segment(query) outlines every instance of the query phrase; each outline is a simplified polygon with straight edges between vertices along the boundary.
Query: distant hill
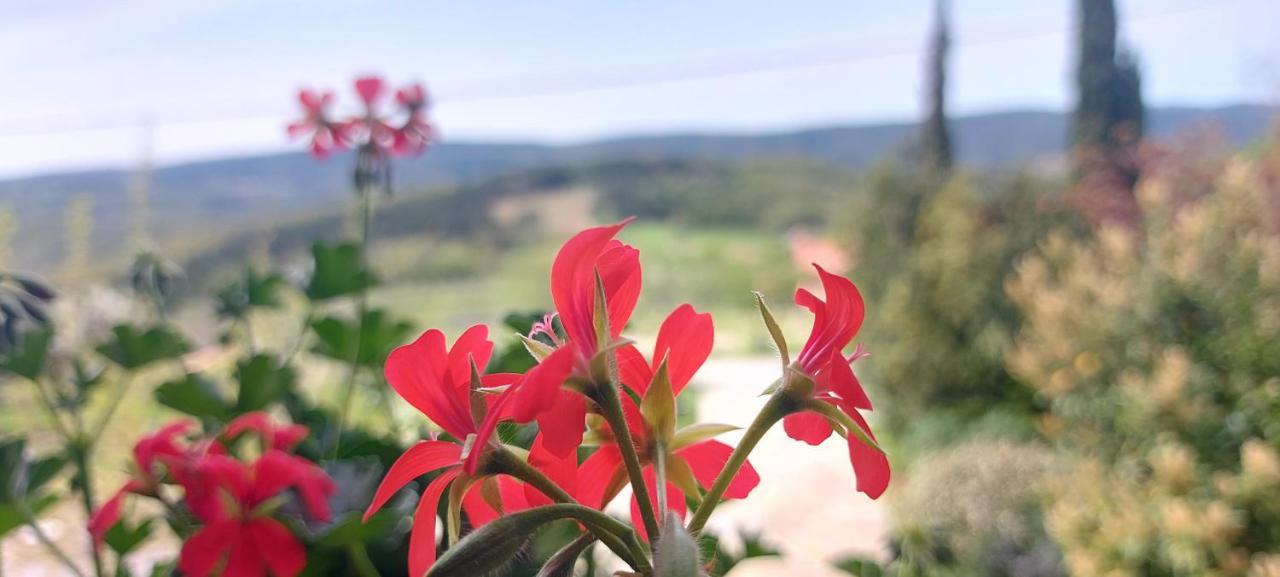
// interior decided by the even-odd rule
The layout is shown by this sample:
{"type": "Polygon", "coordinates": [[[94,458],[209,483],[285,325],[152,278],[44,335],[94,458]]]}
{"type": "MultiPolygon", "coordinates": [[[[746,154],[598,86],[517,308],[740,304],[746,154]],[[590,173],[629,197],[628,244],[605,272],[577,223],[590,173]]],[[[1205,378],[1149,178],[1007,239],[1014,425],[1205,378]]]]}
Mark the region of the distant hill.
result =
{"type": "MultiPolygon", "coordinates": [[[[916,127],[911,122],[822,128],[758,135],[682,134],[620,138],[567,146],[555,146],[533,143],[443,143],[421,158],[396,163],[395,182],[403,189],[419,190],[435,185],[472,183],[517,170],[558,165],[577,165],[615,159],[626,160],[672,159],[729,162],[772,157],[799,158],[848,169],[862,169],[905,150],[916,127]]],[[[149,205],[152,234],[163,240],[266,220],[321,211],[346,197],[350,158],[340,156],[319,164],[300,152],[202,162],[158,168],[151,173],[149,205]]],[[[0,182],[0,204],[16,213],[19,229],[11,247],[17,268],[47,269],[62,256],[64,214],[70,198],[87,193],[93,200],[95,252],[116,253],[129,229],[129,171],[93,171],[38,176],[0,182]]],[[[962,117],[953,122],[960,163],[981,169],[1008,169],[1062,158],[1068,119],[1064,113],[1041,111],[1013,111],[962,117]]],[[[1217,108],[1157,108],[1149,111],[1150,135],[1160,138],[1201,125],[1213,125],[1229,146],[1242,146],[1265,135],[1275,111],[1266,106],[1242,105],[1217,108]]]]}

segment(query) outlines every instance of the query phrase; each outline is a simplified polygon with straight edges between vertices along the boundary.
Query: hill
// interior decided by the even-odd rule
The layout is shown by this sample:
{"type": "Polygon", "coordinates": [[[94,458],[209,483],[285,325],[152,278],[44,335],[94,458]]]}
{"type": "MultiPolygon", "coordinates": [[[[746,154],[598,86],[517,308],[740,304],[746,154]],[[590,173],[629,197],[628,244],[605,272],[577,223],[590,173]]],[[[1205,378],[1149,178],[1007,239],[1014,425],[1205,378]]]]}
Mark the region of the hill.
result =
{"type": "MultiPolygon", "coordinates": [[[[734,162],[764,158],[796,158],[857,170],[904,151],[916,126],[911,122],[822,128],[758,135],[680,134],[621,138],[564,146],[529,143],[443,143],[421,158],[397,163],[396,183],[404,190],[419,190],[438,185],[478,182],[513,171],[550,166],[577,166],[615,159],[734,162]]],[[[247,222],[276,220],[325,210],[345,198],[349,158],[338,157],[319,164],[300,152],[202,162],[158,168],[151,173],[149,191],[150,231],[155,238],[165,242],[242,226],[247,222]]],[[[91,196],[94,219],[92,238],[96,255],[117,253],[130,227],[129,171],[92,171],[38,176],[0,182],[0,203],[15,213],[19,227],[11,245],[15,268],[47,269],[61,258],[65,234],[63,222],[69,200],[80,195],[91,196]]],[[[1008,169],[1061,158],[1068,119],[1063,113],[1040,111],[1010,111],[957,118],[953,124],[961,164],[980,169],[1008,169]]],[[[1270,125],[1274,110],[1266,106],[1241,105],[1218,108],[1156,108],[1149,111],[1150,133],[1159,139],[1203,124],[1216,126],[1228,146],[1241,146],[1262,136],[1270,125]]]]}

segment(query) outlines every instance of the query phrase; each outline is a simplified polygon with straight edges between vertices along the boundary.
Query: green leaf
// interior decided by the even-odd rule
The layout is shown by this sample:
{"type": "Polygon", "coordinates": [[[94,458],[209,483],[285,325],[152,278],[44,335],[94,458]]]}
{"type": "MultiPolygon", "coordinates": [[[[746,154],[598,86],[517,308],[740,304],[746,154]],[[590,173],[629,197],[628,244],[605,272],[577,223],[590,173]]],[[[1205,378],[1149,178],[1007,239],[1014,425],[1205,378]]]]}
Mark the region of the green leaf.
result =
{"type": "Polygon", "coordinates": [[[405,342],[411,334],[413,324],[403,321],[395,321],[383,310],[371,310],[366,312],[363,325],[350,320],[334,317],[328,317],[312,321],[311,328],[318,338],[313,350],[317,354],[348,363],[355,359],[362,367],[380,367],[393,348],[405,342]],[[358,336],[363,330],[363,338],[358,336]],[[358,349],[360,358],[356,359],[358,349]]]}
{"type": "Polygon", "coordinates": [[[318,543],[329,546],[346,546],[366,542],[391,529],[398,523],[397,513],[393,510],[388,508],[378,512],[366,522],[362,521],[361,516],[357,511],[340,518],[323,533],[319,536],[318,543]]]}
{"type": "Polygon", "coordinates": [[[269,354],[259,354],[247,359],[242,359],[237,364],[236,374],[239,385],[236,408],[239,413],[261,410],[282,399],[292,389],[295,379],[295,373],[291,366],[281,364],[275,357],[269,354]]]}
{"type": "Polygon", "coordinates": [[[8,372],[33,380],[37,379],[43,371],[54,334],[50,329],[33,329],[21,333],[19,346],[5,354],[0,356],[0,370],[8,372]]]}
{"type": "MultiPolygon", "coordinates": [[[[11,531],[26,524],[26,519],[17,503],[0,503],[0,537],[4,536],[11,531]]],[[[47,494],[30,501],[26,505],[33,516],[37,517],[44,511],[59,501],[57,495],[47,494]]]]}
{"type": "Polygon", "coordinates": [[[367,269],[362,261],[360,245],[353,243],[344,243],[332,246],[317,242],[312,248],[315,264],[314,272],[306,291],[307,296],[315,302],[358,293],[376,284],[376,278],[372,272],[367,269]]]}
{"type": "Polygon", "coordinates": [[[884,569],[874,561],[858,558],[849,558],[837,562],[833,565],[838,569],[856,577],[882,577],[887,574],[884,569]]]}
{"type": "Polygon", "coordinates": [[[669,444],[669,450],[674,451],[714,437],[724,433],[741,429],[733,425],[713,423],[699,423],[684,427],[676,431],[669,444]]]}
{"type": "Polygon", "coordinates": [[[259,274],[253,267],[246,267],[242,277],[219,290],[216,296],[218,315],[224,318],[241,319],[253,308],[275,309],[281,306],[279,291],[286,283],[283,277],[275,273],[259,274]]]}
{"type": "Polygon", "coordinates": [[[125,369],[134,370],[160,360],[178,358],[191,350],[182,335],[165,326],[157,326],[142,330],[130,325],[116,325],[112,330],[113,336],[110,341],[96,348],[98,352],[125,369]]]}
{"type": "Polygon", "coordinates": [[[471,577],[490,574],[509,564],[535,532],[546,524],[565,518],[576,518],[585,522],[580,514],[604,515],[579,505],[558,504],[534,508],[500,517],[469,534],[442,555],[428,573],[428,577],[471,577]]]}
{"type": "Polygon", "coordinates": [[[202,420],[225,421],[229,411],[229,404],[218,390],[216,384],[199,374],[188,374],[182,379],[165,383],[156,388],[154,394],[156,401],[165,406],[183,413],[194,416],[202,420]]]}
{"type": "Polygon", "coordinates": [[[669,444],[675,434],[676,418],[676,400],[669,377],[666,359],[664,359],[655,374],[641,402],[640,410],[655,440],[664,445],[669,444]]]}
{"type": "Polygon", "coordinates": [[[759,292],[753,292],[756,298],[758,309],[775,345],[780,353],[781,361],[784,372],[790,364],[790,359],[787,345],[784,334],[764,299],[764,295],[759,292]]]}
{"type": "Polygon", "coordinates": [[[130,529],[125,522],[118,522],[105,533],[105,543],[121,557],[132,551],[146,539],[152,533],[152,520],[149,519],[130,529]]]}

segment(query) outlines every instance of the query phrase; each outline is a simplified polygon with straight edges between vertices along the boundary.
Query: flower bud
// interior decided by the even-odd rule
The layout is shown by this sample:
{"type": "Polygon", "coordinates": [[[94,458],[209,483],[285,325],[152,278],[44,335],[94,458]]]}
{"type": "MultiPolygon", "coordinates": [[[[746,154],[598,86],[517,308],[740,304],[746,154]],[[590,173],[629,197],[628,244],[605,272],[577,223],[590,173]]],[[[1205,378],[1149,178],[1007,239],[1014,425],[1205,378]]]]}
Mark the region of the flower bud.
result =
{"type": "Polygon", "coordinates": [[[675,516],[668,513],[665,517],[661,535],[654,550],[654,577],[697,577],[701,576],[699,555],[697,543],[684,529],[681,523],[675,516]]]}

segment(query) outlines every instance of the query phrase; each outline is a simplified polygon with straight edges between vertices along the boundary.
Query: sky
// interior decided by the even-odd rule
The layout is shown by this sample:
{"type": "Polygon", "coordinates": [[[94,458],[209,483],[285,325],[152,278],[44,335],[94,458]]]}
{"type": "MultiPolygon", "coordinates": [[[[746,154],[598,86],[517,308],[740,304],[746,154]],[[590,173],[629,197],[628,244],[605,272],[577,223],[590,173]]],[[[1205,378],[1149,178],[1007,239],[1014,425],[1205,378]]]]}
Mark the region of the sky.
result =
{"type": "MultiPolygon", "coordinates": [[[[446,141],[525,140],[566,143],[620,135],[695,131],[756,132],[916,118],[921,108],[923,51],[931,20],[932,0],[647,0],[433,1],[231,0],[177,3],[170,0],[0,0],[0,71],[0,177],[103,167],[130,167],[148,158],[155,165],[292,149],[282,127],[296,112],[295,92],[302,86],[336,90],[344,102],[354,101],[349,80],[358,74],[379,73],[395,84],[424,81],[435,99],[434,115],[446,141]]],[[[1280,3],[1273,0],[1119,0],[1122,38],[1135,49],[1143,69],[1145,97],[1150,104],[1206,105],[1280,101],[1280,3]]],[[[1074,0],[952,0],[954,44],[949,95],[953,114],[1020,108],[1070,108],[1074,0]]]]}

